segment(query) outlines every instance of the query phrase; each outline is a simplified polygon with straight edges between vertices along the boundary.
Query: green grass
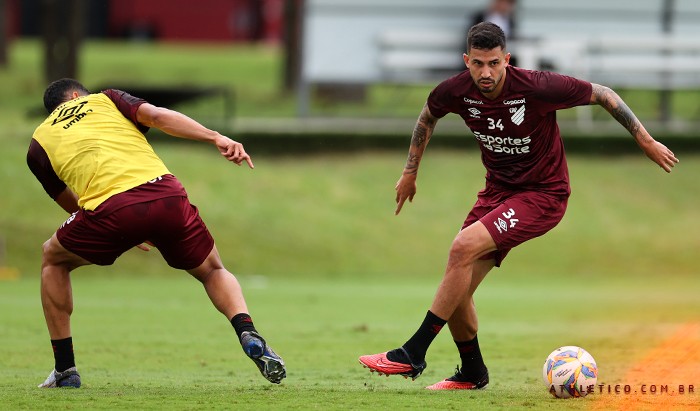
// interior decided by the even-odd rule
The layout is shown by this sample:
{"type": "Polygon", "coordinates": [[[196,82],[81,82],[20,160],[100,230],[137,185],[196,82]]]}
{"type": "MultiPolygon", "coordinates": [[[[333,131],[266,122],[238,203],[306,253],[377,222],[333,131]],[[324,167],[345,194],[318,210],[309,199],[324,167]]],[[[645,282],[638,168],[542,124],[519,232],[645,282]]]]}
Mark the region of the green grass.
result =
{"type": "MultiPolygon", "coordinates": [[[[283,56],[280,48],[267,45],[251,46],[243,45],[118,42],[90,40],[85,42],[81,50],[78,76],[89,88],[108,84],[176,87],[189,85],[222,87],[236,94],[235,115],[239,117],[294,117],[297,111],[295,95],[282,91],[283,56]]],[[[5,127],[22,123],[29,109],[40,107],[45,83],[43,76],[41,44],[37,40],[19,39],[11,43],[8,66],[0,71],[0,87],[4,91],[0,100],[0,117],[5,127]]],[[[366,100],[360,103],[345,103],[314,100],[311,107],[312,114],[322,116],[397,117],[416,117],[434,84],[407,85],[373,84],[368,87],[366,100]]],[[[658,119],[659,95],[653,91],[631,90],[618,90],[642,121],[658,119]]],[[[697,121],[700,114],[700,101],[696,90],[674,92],[672,96],[672,114],[675,119],[697,121]]],[[[178,109],[207,122],[220,125],[223,104],[220,98],[210,98],[177,106],[178,109]]],[[[594,110],[594,118],[608,122],[609,116],[602,110],[594,110]]],[[[559,113],[560,119],[575,119],[575,111],[571,110],[559,113]]]]}
{"type": "MultiPolygon", "coordinates": [[[[483,183],[484,172],[476,152],[428,150],[419,179],[419,193],[398,217],[394,217],[394,186],[405,160],[405,153],[396,152],[294,157],[253,155],[256,169],[239,168],[223,161],[212,147],[177,142],[155,146],[173,173],[181,178],[193,202],[199,206],[226,261],[235,272],[281,276],[300,275],[318,278],[345,278],[387,276],[417,278],[441,276],[448,247],[483,183]]],[[[567,214],[562,223],[545,237],[526,244],[509,258],[523,273],[604,277],[658,277],[660,260],[664,271],[689,277],[696,272],[695,257],[700,238],[689,234],[700,230],[696,212],[695,180],[700,170],[697,155],[680,155],[681,163],[670,176],[641,155],[626,157],[572,157],[570,163],[573,192],[567,214]]],[[[28,274],[36,270],[41,244],[65,218],[64,213],[49,200],[24,163],[29,132],[4,138],[0,161],[0,176],[5,193],[0,199],[0,233],[7,241],[7,263],[28,274]]],[[[140,251],[129,251],[119,263],[119,272],[140,276],[164,271],[158,256],[142,256],[140,251]]]]}
{"type": "Polygon", "coordinates": [[[700,167],[698,155],[682,155],[678,168],[669,176],[644,157],[570,157],[573,193],[565,220],[550,233],[514,249],[502,268],[491,273],[476,295],[481,319],[480,340],[494,381],[486,391],[473,393],[427,393],[421,387],[449,375],[458,359],[447,333],[439,337],[428,355],[429,368],[417,382],[371,376],[355,362],[358,355],[394,348],[411,335],[429,305],[442,273],[449,244],[484,180],[477,152],[429,150],[423,162],[416,199],[395,218],[393,188],[406,156],[395,152],[318,156],[254,156],[256,170],[240,169],[222,160],[212,147],[182,143],[159,144],[154,147],[187,188],[214,235],[228,267],[239,276],[258,327],[288,362],[289,378],[279,387],[265,382],[236,346],[230,326],[210,305],[199,283],[166,266],[156,252],[129,251],[112,268],[86,267],[74,272],[75,311],[73,333],[85,388],[77,391],[38,391],[34,388],[47,374],[52,363],[38,295],[40,245],[66,217],[48,198],[23,163],[29,134],[17,131],[4,134],[0,154],[0,210],[0,233],[7,245],[6,265],[20,268],[22,280],[0,282],[0,347],[3,354],[0,370],[0,403],[11,409],[65,408],[70,409],[371,409],[585,409],[605,395],[580,401],[551,400],[539,379],[543,360],[556,345],[577,344],[591,350],[601,366],[601,383],[619,383],[631,365],[683,323],[699,320],[697,253],[700,243],[694,186],[700,167]]]}
{"type": "Polygon", "coordinates": [[[230,325],[210,306],[198,282],[176,272],[166,278],[142,278],[114,275],[110,278],[78,273],[74,274],[75,312],[73,319],[75,350],[85,386],[78,391],[40,391],[33,386],[43,380],[52,363],[37,293],[38,283],[34,277],[2,285],[0,308],[5,315],[1,326],[3,366],[0,370],[0,400],[7,409],[127,409],[429,409],[585,409],[606,395],[580,400],[559,401],[551,398],[540,381],[541,367],[546,355],[558,345],[580,344],[592,352],[600,366],[600,383],[626,383],[622,378],[627,368],[682,323],[698,318],[697,278],[682,285],[625,284],[600,280],[561,284],[561,279],[531,276],[528,282],[512,281],[513,274],[499,273],[489,278],[477,295],[481,321],[480,339],[493,382],[486,391],[462,393],[431,393],[421,388],[449,375],[459,360],[446,332],[435,341],[427,358],[429,367],[418,381],[373,376],[357,364],[357,356],[398,346],[416,326],[429,302],[435,283],[419,279],[396,286],[381,278],[371,280],[312,280],[306,278],[240,277],[259,329],[287,361],[288,377],[280,387],[267,383],[238,348],[230,325]],[[645,299],[644,310],[639,310],[640,299],[645,299]]]}
{"type": "MultiPolygon", "coordinates": [[[[273,47],[257,46],[237,46],[140,43],[95,41],[86,43],[81,51],[78,77],[89,89],[112,84],[123,85],[180,87],[185,86],[218,86],[235,93],[237,98],[236,114],[242,116],[288,116],[294,114],[293,97],[281,92],[281,63],[279,50],[273,47]]],[[[0,106],[5,114],[14,114],[15,125],[24,121],[26,111],[35,107],[41,107],[41,99],[46,86],[42,71],[42,51],[39,42],[31,40],[18,40],[11,44],[8,68],[0,72],[0,84],[4,91],[0,106]]],[[[218,98],[211,98],[183,105],[180,109],[198,117],[217,117],[221,115],[223,102],[218,98]]]]}

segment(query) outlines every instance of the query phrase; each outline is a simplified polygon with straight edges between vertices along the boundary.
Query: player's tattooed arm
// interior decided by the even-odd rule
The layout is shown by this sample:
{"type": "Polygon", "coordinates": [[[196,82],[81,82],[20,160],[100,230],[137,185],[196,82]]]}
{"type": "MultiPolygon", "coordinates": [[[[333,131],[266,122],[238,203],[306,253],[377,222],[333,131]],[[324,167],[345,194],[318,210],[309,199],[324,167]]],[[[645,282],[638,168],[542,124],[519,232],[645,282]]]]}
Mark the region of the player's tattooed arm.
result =
{"type": "Polygon", "coordinates": [[[626,128],[639,144],[650,143],[654,140],[644,128],[636,116],[619,95],[609,88],[598,84],[592,83],[592,92],[591,103],[600,105],[608,111],[621,125],[626,128]]]}
{"type": "Polygon", "coordinates": [[[417,174],[418,168],[424,151],[431,137],[433,131],[438,119],[431,114],[426,103],[423,108],[414,128],[410,145],[408,158],[404,170],[403,174],[417,174]]]}
{"type": "Polygon", "coordinates": [[[418,169],[422,156],[432,134],[438,119],[431,114],[426,103],[423,108],[414,128],[410,146],[408,158],[402,174],[395,187],[397,208],[394,214],[399,214],[406,200],[411,201],[416,193],[416,181],[418,169]]]}
{"type": "Polygon", "coordinates": [[[652,137],[620,96],[608,87],[593,83],[590,103],[599,105],[606,109],[621,125],[625,127],[634,138],[637,143],[649,158],[656,163],[667,172],[670,172],[678,161],[672,151],[662,144],[658,142],[652,137]]]}

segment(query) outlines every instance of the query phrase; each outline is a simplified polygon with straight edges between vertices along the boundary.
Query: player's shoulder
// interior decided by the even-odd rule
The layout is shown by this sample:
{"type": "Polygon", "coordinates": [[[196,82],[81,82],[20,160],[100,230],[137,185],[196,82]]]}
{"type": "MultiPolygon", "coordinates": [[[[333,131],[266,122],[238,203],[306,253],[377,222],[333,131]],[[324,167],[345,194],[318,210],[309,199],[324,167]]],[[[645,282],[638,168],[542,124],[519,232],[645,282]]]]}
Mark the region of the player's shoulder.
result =
{"type": "Polygon", "coordinates": [[[440,84],[447,84],[452,86],[456,86],[467,85],[473,83],[472,78],[468,69],[459,72],[449,77],[441,82],[440,84]]]}
{"type": "Polygon", "coordinates": [[[521,85],[525,86],[530,87],[541,84],[544,79],[548,77],[552,73],[544,71],[528,69],[518,67],[514,66],[507,66],[508,74],[511,78],[512,83],[516,85],[521,85]]]}
{"type": "Polygon", "coordinates": [[[445,95],[460,95],[465,93],[469,88],[473,86],[473,80],[468,70],[464,70],[447,78],[438,84],[434,89],[439,93],[445,95]]]}
{"type": "Polygon", "coordinates": [[[100,96],[100,98],[107,98],[113,101],[115,101],[121,99],[126,93],[123,91],[118,89],[108,88],[110,89],[105,89],[95,94],[100,96]]]}
{"type": "Polygon", "coordinates": [[[513,66],[508,66],[508,75],[510,76],[511,90],[516,92],[527,93],[551,92],[553,88],[561,87],[559,86],[567,80],[576,80],[575,78],[558,73],[549,71],[535,70],[521,68],[513,66]]]}
{"type": "Polygon", "coordinates": [[[102,92],[99,93],[108,98],[117,105],[124,104],[133,105],[137,106],[147,101],[139,97],[134,96],[123,90],[112,88],[100,91],[102,92]]]}

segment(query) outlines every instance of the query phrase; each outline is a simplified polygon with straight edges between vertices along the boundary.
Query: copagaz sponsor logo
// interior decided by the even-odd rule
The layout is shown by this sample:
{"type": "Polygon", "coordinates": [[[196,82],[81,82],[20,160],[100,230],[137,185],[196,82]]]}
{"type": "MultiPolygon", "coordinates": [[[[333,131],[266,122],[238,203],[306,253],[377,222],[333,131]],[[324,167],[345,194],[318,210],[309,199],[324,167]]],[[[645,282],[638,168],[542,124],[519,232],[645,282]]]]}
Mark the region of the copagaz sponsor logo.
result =
{"type": "Polygon", "coordinates": [[[475,100],[465,97],[463,99],[465,103],[476,105],[482,105],[484,104],[483,101],[479,100],[475,100]]]}
{"type": "Polygon", "coordinates": [[[509,210],[502,213],[503,218],[499,217],[494,223],[500,234],[508,231],[508,229],[514,228],[519,220],[520,219],[514,218],[516,213],[511,207],[509,210]]]}
{"type": "Polygon", "coordinates": [[[502,153],[514,155],[517,154],[524,154],[529,153],[529,144],[531,140],[530,136],[522,138],[518,138],[494,136],[484,134],[474,131],[475,138],[487,149],[496,153],[502,153]]]}
{"type": "Polygon", "coordinates": [[[54,120],[51,125],[55,125],[62,122],[69,121],[65,124],[63,126],[64,130],[69,128],[83,118],[89,113],[93,111],[92,109],[87,109],[86,111],[82,111],[88,101],[83,101],[75,105],[63,107],[59,112],[54,120]]]}
{"type": "Polygon", "coordinates": [[[504,99],[503,104],[506,105],[510,105],[525,104],[526,101],[525,98],[521,98],[523,99],[505,100],[504,99]]]}
{"type": "Polygon", "coordinates": [[[468,109],[469,113],[470,113],[470,117],[475,118],[480,118],[481,111],[473,107],[468,109]]]}

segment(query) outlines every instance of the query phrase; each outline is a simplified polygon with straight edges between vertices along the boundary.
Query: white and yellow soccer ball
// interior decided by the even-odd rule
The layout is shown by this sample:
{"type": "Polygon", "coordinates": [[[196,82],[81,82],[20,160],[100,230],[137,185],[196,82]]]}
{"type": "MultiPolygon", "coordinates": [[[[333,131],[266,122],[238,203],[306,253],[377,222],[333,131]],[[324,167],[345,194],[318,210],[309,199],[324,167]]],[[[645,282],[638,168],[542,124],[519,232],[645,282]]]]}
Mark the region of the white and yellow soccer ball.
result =
{"type": "Polygon", "coordinates": [[[594,392],[597,381],[598,371],[597,365],[592,355],[582,348],[577,346],[563,346],[553,351],[547,358],[543,367],[543,380],[549,391],[552,395],[558,398],[562,398],[583,397],[590,393],[594,392]]]}

